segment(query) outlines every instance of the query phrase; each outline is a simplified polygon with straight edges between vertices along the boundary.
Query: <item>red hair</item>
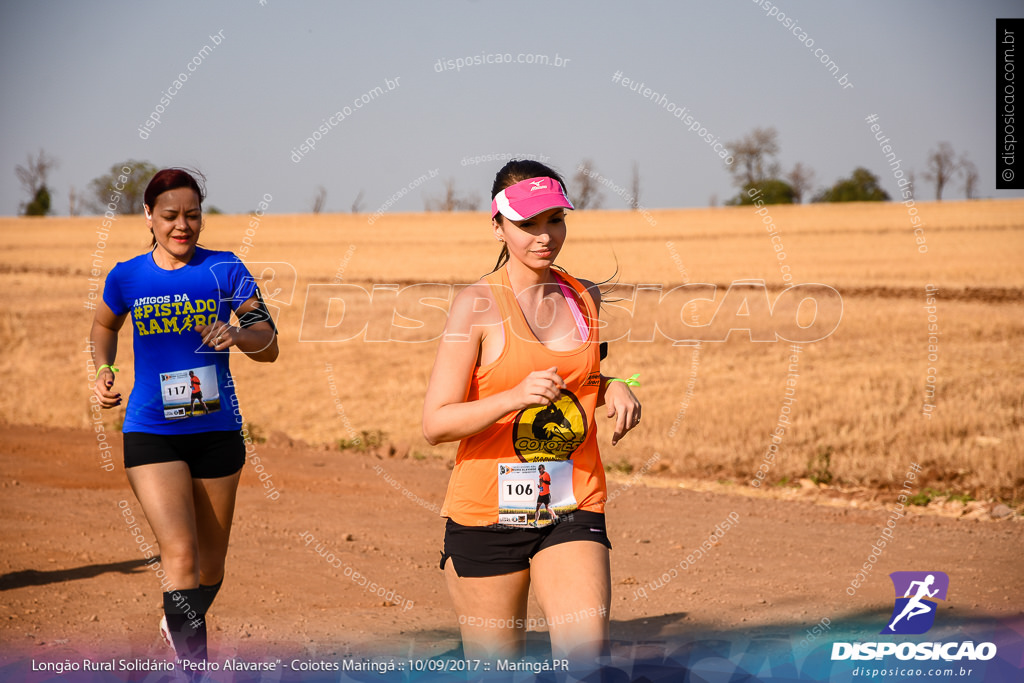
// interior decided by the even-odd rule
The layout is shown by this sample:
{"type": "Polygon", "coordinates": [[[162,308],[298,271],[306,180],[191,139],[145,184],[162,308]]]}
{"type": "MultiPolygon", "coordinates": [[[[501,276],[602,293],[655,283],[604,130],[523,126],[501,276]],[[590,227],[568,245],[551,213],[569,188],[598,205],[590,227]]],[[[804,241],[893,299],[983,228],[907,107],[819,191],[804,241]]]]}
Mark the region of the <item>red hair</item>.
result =
{"type": "MultiPolygon", "coordinates": [[[[146,212],[151,213],[159,194],[172,190],[182,188],[190,188],[195,192],[201,208],[205,195],[205,190],[195,176],[197,176],[205,183],[205,179],[200,173],[180,168],[166,168],[157,172],[150,181],[144,193],[144,203],[146,212]]],[[[155,235],[151,243],[151,247],[156,246],[155,235]]]]}
{"type": "MultiPolygon", "coordinates": [[[[166,168],[157,172],[148,184],[144,194],[144,203],[151,211],[158,196],[164,192],[180,188],[187,187],[196,192],[201,207],[206,193],[191,171],[180,168],[166,168]]],[[[201,174],[194,173],[205,181],[201,174]]]]}

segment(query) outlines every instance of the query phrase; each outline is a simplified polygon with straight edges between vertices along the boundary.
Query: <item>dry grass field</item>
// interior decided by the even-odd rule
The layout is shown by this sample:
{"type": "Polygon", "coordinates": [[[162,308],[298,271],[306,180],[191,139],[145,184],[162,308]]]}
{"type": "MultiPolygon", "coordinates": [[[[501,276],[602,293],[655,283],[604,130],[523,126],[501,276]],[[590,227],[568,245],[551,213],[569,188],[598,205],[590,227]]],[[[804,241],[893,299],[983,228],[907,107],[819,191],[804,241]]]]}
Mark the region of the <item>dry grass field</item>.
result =
{"type": "MultiPolygon", "coordinates": [[[[846,487],[898,488],[911,462],[923,465],[924,484],[939,493],[1003,500],[1015,506],[1024,502],[1024,353],[1024,200],[919,203],[928,252],[920,254],[906,210],[900,203],[770,207],[770,214],[785,259],[781,261],[761,217],[746,207],[652,211],[649,218],[634,212],[579,212],[569,218],[569,237],[559,262],[574,274],[599,281],[614,276],[619,284],[605,317],[614,336],[604,373],[642,376],[643,425],[613,449],[606,427],[601,434],[605,464],[624,473],[655,462],[650,477],[725,480],[745,487],[762,464],[784,406],[790,419],[765,479],[766,487],[811,478],[846,487]],[[841,296],[841,321],[824,340],[801,344],[798,363],[790,367],[791,344],[751,341],[747,331],[732,332],[728,340],[681,346],[652,331],[657,316],[670,331],[686,323],[708,324],[733,281],[764,280],[772,302],[785,285],[780,265],[788,266],[793,283],[819,283],[835,288],[841,296]],[[686,282],[717,284],[714,300],[682,309],[671,296],[656,313],[648,290],[633,309],[634,284],[661,284],[666,291],[686,282]],[[929,350],[925,286],[936,286],[937,346],[929,350]],[[928,398],[929,367],[933,369],[934,398],[928,398]],[[788,374],[793,398],[785,403],[788,374]]],[[[276,433],[335,449],[339,440],[380,431],[416,458],[452,458],[455,445],[430,448],[419,434],[421,404],[450,286],[471,282],[491,269],[497,250],[483,214],[394,214],[369,224],[365,215],[267,215],[250,232],[252,247],[245,257],[277,311],[282,356],[273,366],[234,361],[245,420],[264,436],[276,433]],[[370,306],[358,291],[376,284],[400,289],[379,288],[370,306]],[[367,333],[351,338],[366,320],[367,333]]],[[[148,235],[141,217],[119,217],[103,244],[97,245],[100,218],[0,219],[1,279],[6,296],[0,315],[1,366],[7,389],[0,397],[0,417],[9,424],[90,427],[87,337],[91,321],[89,295],[114,264],[146,250],[148,235]],[[94,261],[101,278],[90,282],[94,261]]],[[[208,216],[203,245],[240,252],[250,216],[208,216]]],[[[794,327],[793,308],[780,305],[771,319],[762,314],[755,336],[794,327]]],[[[121,333],[118,382],[124,391],[133,383],[129,327],[121,333]]],[[[121,417],[113,411],[105,416],[107,429],[116,429],[121,417]]],[[[746,319],[723,307],[720,317],[740,321],[746,319]]],[[[799,323],[808,325],[812,309],[803,307],[799,323]]]]}

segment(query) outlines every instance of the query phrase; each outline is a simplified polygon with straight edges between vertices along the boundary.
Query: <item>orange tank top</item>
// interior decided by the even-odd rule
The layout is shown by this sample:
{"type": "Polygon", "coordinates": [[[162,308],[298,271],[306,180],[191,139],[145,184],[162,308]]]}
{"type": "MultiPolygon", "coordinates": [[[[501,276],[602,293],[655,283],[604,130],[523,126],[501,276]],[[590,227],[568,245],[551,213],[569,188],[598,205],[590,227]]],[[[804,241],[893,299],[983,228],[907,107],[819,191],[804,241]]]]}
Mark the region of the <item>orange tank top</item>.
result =
{"type": "Polygon", "coordinates": [[[597,443],[595,415],[600,384],[600,366],[597,311],[581,283],[567,274],[555,273],[569,286],[585,316],[590,331],[587,341],[572,351],[550,351],[533,335],[512,289],[505,267],[485,277],[503,319],[504,347],[496,361],[475,368],[471,377],[467,401],[477,400],[515,387],[531,372],[555,366],[568,387],[552,406],[533,406],[504,416],[490,427],[461,441],[441,514],[464,526],[508,525],[523,526],[533,525],[539,492],[537,464],[543,464],[552,481],[548,486],[551,508],[560,516],[579,510],[603,513],[607,487],[597,443]]]}

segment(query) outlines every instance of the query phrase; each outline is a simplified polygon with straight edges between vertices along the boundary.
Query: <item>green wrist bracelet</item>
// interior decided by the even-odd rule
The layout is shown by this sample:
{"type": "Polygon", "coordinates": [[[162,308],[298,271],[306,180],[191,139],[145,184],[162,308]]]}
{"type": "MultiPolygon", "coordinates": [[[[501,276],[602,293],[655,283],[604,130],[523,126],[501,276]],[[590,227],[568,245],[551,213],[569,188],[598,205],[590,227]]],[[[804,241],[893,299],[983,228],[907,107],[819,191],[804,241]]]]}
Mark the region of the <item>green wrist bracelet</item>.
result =
{"type": "Polygon", "coordinates": [[[104,368],[108,368],[112,370],[112,372],[119,372],[119,369],[115,367],[111,364],[104,364],[98,367],[95,374],[97,374],[103,370],[104,368]]]}
{"type": "Polygon", "coordinates": [[[622,382],[629,386],[641,386],[638,380],[639,376],[639,373],[637,373],[626,379],[618,378],[611,378],[606,382],[606,386],[610,385],[613,382],[622,382]]]}

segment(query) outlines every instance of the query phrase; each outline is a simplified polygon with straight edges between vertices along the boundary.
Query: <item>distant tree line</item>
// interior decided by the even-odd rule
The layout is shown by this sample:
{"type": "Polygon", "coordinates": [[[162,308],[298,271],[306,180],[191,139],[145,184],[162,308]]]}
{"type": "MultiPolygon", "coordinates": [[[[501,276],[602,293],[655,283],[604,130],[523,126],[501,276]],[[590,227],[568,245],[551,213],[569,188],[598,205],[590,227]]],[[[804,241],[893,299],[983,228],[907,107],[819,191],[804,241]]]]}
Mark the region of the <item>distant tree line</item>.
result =
{"type": "MultiPolygon", "coordinates": [[[[774,127],[757,128],[739,140],[727,144],[733,152],[734,162],[726,166],[739,193],[727,201],[726,205],[746,205],[754,203],[754,197],[767,204],[802,203],[813,184],[814,171],[799,162],[786,174],[777,160],[779,151],[778,132],[774,127]]],[[[957,157],[950,143],[943,142],[929,152],[924,179],[935,185],[935,199],[941,201],[943,192],[952,181],[958,178],[962,179],[966,199],[976,198],[978,175],[976,166],[964,155],[957,157]]],[[[856,167],[849,177],[839,179],[832,186],[821,188],[809,198],[813,202],[890,201],[890,196],[880,185],[879,178],[866,168],[856,167]]],[[[911,187],[914,177],[911,171],[911,187]]]]}
{"type": "MultiPolygon", "coordinates": [[[[890,197],[880,184],[879,178],[866,168],[856,167],[848,177],[838,179],[830,187],[821,187],[811,195],[815,174],[811,168],[799,162],[785,172],[778,160],[780,147],[775,127],[757,127],[741,139],[728,143],[734,162],[726,167],[738,192],[725,205],[751,205],[757,199],[766,204],[797,204],[805,202],[889,201],[890,197]]],[[[73,185],[68,191],[69,213],[73,216],[85,212],[99,214],[109,211],[113,202],[119,214],[142,214],[144,189],[159,168],[149,162],[131,159],[111,165],[110,171],[90,181],[84,196],[79,195],[73,185]],[[126,169],[131,169],[127,182],[121,181],[126,169]]],[[[966,199],[976,199],[978,186],[978,169],[964,154],[958,156],[949,142],[941,142],[928,153],[922,178],[934,186],[937,201],[954,181],[960,180],[966,199]]],[[[584,159],[570,182],[570,193],[577,209],[598,209],[604,202],[603,185],[622,197],[631,209],[640,210],[640,177],[638,167],[634,161],[629,187],[616,185],[596,172],[593,161],[584,159]]],[[[27,216],[51,215],[53,190],[49,182],[49,175],[59,162],[40,149],[36,155],[29,154],[25,164],[15,165],[15,173],[27,198],[19,207],[19,214],[27,216]]],[[[423,200],[426,211],[477,211],[483,203],[477,194],[463,195],[456,189],[454,177],[445,181],[441,195],[423,200]]],[[[325,208],[327,190],[319,185],[311,203],[311,211],[316,215],[325,208]]],[[[351,211],[358,214],[363,208],[364,194],[361,189],[351,205],[351,211]]],[[[206,213],[221,213],[215,206],[208,206],[206,213]]],[[[914,174],[911,170],[910,179],[913,188],[914,174]]]]}

